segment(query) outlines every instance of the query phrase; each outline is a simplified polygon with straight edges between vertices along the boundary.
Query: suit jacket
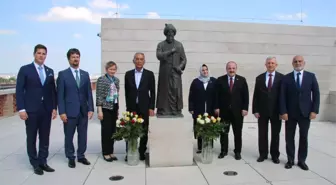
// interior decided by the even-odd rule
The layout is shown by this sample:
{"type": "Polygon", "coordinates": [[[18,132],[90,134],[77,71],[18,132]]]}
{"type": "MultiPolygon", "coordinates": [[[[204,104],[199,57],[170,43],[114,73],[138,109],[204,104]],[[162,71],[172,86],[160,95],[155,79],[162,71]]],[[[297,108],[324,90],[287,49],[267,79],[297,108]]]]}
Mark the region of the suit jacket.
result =
{"type": "Polygon", "coordinates": [[[136,100],[138,96],[138,105],[140,110],[144,113],[148,113],[149,108],[154,110],[155,106],[155,77],[153,72],[149,70],[145,69],[143,69],[143,70],[140,81],[139,88],[137,88],[135,78],[135,69],[134,69],[127,71],[124,78],[125,82],[124,89],[125,87],[125,93],[126,107],[127,111],[135,111],[137,107],[137,103],[136,100]]]}
{"type": "Polygon", "coordinates": [[[284,75],[282,73],[276,72],[273,78],[273,82],[272,87],[270,92],[268,92],[268,89],[266,83],[266,76],[267,72],[265,72],[256,77],[256,80],[254,90],[252,108],[252,113],[259,113],[260,116],[265,117],[274,117],[279,118],[280,111],[279,110],[279,96],[281,84],[281,81],[284,75]]]}
{"type": "Polygon", "coordinates": [[[64,70],[59,72],[57,80],[58,101],[59,115],[66,113],[67,117],[77,117],[80,113],[85,117],[89,111],[94,111],[94,107],[92,93],[91,84],[90,80],[89,73],[83,70],[79,69],[80,81],[80,85],[78,88],[76,81],[70,68],[64,70]]]}
{"type": "Polygon", "coordinates": [[[220,109],[220,115],[223,119],[227,119],[229,113],[231,110],[235,117],[242,117],[241,113],[242,109],[248,111],[249,103],[249,92],[247,83],[245,78],[239,75],[235,75],[234,83],[233,88],[231,93],[228,79],[228,75],[225,75],[220,77],[216,80],[215,90],[216,88],[216,94],[215,109],[220,109]]]}
{"type": "Polygon", "coordinates": [[[215,88],[216,78],[212,77],[210,77],[210,79],[205,90],[204,85],[204,83],[197,78],[195,78],[192,82],[190,86],[188,101],[188,105],[189,111],[193,111],[194,112],[193,116],[194,120],[199,114],[203,114],[206,112],[211,115],[214,115],[215,105],[214,105],[216,100],[215,97],[215,88]],[[205,109],[206,106],[206,110],[205,109]]]}
{"type": "Polygon", "coordinates": [[[32,63],[21,67],[19,71],[17,76],[16,89],[16,103],[18,111],[25,109],[26,112],[36,112],[39,110],[42,99],[46,110],[51,112],[53,109],[57,110],[57,104],[56,89],[55,84],[54,73],[52,69],[44,65],[44,68],[46,76],[44,84],[42,86],[39,76],[38,72],[35,67],[34,63],[32,63]]]}
{"type": "Polygon", "coordinates": [[[297,87],[294,75],[294,72],[288,73],[290,74],[285,75],[282,81],[280,95],[280,114],[282,115],[287,113],[289,117],[295,118],[299,119],[302,116],[308,118],[311,112],[319,113],[320,99],[320,95],[319,86],[315,74],[307,71],[304,71],[302,75],[302,80],[301,87],[297,87]]]}

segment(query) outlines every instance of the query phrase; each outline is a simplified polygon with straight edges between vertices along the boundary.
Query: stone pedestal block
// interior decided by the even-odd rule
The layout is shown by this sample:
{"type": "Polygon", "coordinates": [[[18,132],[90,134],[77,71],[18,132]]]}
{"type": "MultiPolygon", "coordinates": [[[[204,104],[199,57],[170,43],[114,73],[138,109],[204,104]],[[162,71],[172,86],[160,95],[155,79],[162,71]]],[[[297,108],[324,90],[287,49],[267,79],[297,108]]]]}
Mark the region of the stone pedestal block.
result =
{"type": "Polygon", "coordinates": [[[149,125],[149,163],[150,167],[164,167],[185,166],[189,166],[193,164],[193,140],[192,123],[184,118],[158,118],[154,117],[156,118],[151,118],[149,125]]]}

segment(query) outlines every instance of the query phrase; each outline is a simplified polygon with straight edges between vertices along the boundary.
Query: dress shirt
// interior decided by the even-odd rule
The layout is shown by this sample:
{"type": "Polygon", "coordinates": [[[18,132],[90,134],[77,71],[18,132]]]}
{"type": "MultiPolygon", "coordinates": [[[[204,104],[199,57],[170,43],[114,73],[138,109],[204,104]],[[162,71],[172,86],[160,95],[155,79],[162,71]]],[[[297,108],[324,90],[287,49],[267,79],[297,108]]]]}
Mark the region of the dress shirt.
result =
{"type": "MultiPolygon", "coordinates": [[[[35,62],[33,62],[39,76],[40,76],[39,68],[41,66],[35,62]]],[[[42,66],[42,70],[44,77],[44,82],[46,79],[46,74],[44,65],[42,63],[41,68],[42,66]]]]}
{"type": "Polygon", "coordinates": [[[227,74],[228,78],[228,84],[230,87],[230,78],[232,78],[232,81],[234,85],[235,76],[231,77],[228,75],[227,74]]]}
{"type": "Polygon", "coordinates": [[[77,72],[78,74],[79,81],[81,77],[80,76],[80,69],[79,68],[75,69],[71,67],[70,68],[71,70],[75,80],[76,80],[76,74],[75,70],[79,71],[77,72]]]}
{"type": "Polygon", "coordinates": [[[265,80],[266,87],[268,87],[268,83],[270,76],[269,78],[269,74],[272,74],[272,83],[271,81],[272,87],[274,82],[275,76],[275,71],[271,72],[273,73],[266,72],[266,82],[265,80]]]}
{"type": "Polygon", "coordinates": [[[303,70],[299,71],[294,70],[294,78],[296,82],[297,80],[297,74],[300,72],[301,73],[300,78],[300,85],[302,85],[303,73],[304,71],[303,70]]]}

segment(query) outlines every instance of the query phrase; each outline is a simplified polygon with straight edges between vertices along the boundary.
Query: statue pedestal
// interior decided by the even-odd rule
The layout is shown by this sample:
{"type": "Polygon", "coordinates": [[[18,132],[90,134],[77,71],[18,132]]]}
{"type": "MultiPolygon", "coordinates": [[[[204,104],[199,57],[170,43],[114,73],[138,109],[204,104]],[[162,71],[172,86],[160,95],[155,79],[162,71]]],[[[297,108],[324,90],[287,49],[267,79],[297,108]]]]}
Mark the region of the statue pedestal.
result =
{"type": "Polygon", "coordinates": [[[189,166],[193,164],[193,141],[192,122],[182,118],[158,118],[154,117],[150,118],[148,138],[149,138],[149,167],[164,167],[185,166],[189,166]]]}

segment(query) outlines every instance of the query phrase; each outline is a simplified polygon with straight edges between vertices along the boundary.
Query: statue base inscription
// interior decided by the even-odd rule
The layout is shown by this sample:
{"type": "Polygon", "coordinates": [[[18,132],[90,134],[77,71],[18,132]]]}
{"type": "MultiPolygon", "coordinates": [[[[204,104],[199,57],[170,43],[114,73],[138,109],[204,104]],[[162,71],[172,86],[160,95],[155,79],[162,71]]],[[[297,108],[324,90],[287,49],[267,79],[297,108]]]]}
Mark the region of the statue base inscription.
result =
{"type": "Polygon", "coordinates": [[[148,136],[149,140],[149,167],[164,167],[185,166],[189,166],[193,165],[193,140],[192,125],[182,118],[178,119],[174,118],[170,118],[162,119],[153,117],[155,118],[151,118],[149,126],[149,132],[148,136]]]}

